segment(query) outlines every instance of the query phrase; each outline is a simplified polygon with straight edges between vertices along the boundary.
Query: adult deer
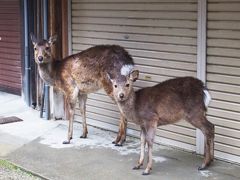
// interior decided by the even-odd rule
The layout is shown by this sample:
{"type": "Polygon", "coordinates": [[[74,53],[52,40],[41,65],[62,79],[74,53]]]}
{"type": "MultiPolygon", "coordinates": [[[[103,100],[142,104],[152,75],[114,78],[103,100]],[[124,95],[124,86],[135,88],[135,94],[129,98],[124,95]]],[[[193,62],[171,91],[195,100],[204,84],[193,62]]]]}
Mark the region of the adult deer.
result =
{"type": "Polygon", "coordinates": [[[139,125],[141,129],[141,148],[140,159],[134,169],[138,169],[143,165],[145,145],[148,144],[148,163],[143,175],[148,175],[152,167],[152,148],[156,131],[158,126],[175,123],[180,120],[184,119],[195,127],[200,129],[203,133],[205,137],[205,156],[202,164],[199,170],[205,169],[210,164],[214,157],[214,125],[206,119],[206,109],[211,98],[209,93],[200,80],[192,77],[184,77],[168,80],[157,85],[156,86],[144,88],[134,92],[133,87],[133,82],[138,79],[139,72],[137,70],[133,70],[128,76],[120,76],[116,79],[111,79],[113,86],[113,95],[122,114],[130,121],[132,121],[139,125]]]}
{"type": "MultiPolygon", "coordinates": [[[[46,83],[61,91],[65,95],[67,107],[67,118],[69,121],[67,140],[62,143],[68,144],[72,138],[73,130],[73,122],[75,106],[78,97],[79,101],[80,111],[82,115],[83,134],[82,134],[81,138],[86,138],[88,134],[86,120],[86,106],[87,94],[91,93],[103,88],[110,97],[112,97],[112,86],[107,74],[109,74],[115,78],[121,75],[127,74],[134,64],[133,59],[124,48],[117,45],[99,45],[88,49],[76,54],[69,56],[62,60],[54,60],[51,52],[51,48],[57,38],[56,36],[52,36],[47,40],[39,40],[31,33],[31,37],[34,48],[35,61],[38,66],[39,75],[43,80],[46,83]]],[[[126,128],[127,122],[125,118],[121,116],[118,136],[114,142],[117,145],[122,145],[126,137],[126,128]]]]}

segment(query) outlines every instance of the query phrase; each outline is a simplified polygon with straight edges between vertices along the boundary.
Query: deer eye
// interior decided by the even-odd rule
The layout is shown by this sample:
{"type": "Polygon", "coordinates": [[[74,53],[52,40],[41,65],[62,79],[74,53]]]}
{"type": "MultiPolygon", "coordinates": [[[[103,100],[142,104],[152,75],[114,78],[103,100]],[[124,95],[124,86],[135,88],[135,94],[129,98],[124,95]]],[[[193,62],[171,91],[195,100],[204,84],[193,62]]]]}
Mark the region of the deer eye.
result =
{"type": "Polygon", "coordinates": [[[49,47],[44,48],[47,50],[48,50],[51,48],[49,47]]]}
{"type": "Polygon", "coordinates": [[[124,85],[127,87],[129,87],[129,84],[124,85]]]}
{"type": "Polygon", "coordinates": [[[37,49],[38,48],[34,48],[35,52],[37,49]]]}
{"type": "Polygon", "coordinates": [[[115,88],[117,88],[117,85],[114,85],[115,88]]]}

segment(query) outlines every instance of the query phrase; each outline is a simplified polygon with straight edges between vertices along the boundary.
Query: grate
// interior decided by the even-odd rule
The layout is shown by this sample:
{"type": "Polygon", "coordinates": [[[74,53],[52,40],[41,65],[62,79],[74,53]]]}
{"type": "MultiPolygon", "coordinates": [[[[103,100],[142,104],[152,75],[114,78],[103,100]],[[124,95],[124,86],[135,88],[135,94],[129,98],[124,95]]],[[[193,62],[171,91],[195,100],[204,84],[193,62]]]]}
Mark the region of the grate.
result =
{"type": "Polygon", "coordinates": [[[23,121],[23,120],[15,116],[10,116],[12,117],[6,117],[2,118],[4,117],[0,118],[0,124],[3,124],[16,122],[23,121]]]}

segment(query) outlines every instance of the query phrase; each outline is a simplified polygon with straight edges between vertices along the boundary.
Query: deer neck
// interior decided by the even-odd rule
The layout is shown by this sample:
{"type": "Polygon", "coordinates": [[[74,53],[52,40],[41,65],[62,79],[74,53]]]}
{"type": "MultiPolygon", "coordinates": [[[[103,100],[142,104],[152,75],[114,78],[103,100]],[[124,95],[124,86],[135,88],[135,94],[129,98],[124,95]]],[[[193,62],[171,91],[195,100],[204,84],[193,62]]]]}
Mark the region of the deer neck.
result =
{"type": "Polygon", "coordinates": [[[39,73],[40,77],[44,80],[43,81],[49,85],[53,86],[55,82],[54,83],[55,75],[55,71],[52,63],[42,63],[44,64],[40,64],[38,65],[39,73]]]}
{"type": "Polygon", "coordinates": [[[123,101],[121,101],[117,102],[119,108],[121,113],[123,114],[128,121],[131,121],[137,124],[140,124],[138,116],[136,112],[136,102],[135,104],[136,99],[136,95],[133,89],[129,96],[127,100],[123,101]]]}

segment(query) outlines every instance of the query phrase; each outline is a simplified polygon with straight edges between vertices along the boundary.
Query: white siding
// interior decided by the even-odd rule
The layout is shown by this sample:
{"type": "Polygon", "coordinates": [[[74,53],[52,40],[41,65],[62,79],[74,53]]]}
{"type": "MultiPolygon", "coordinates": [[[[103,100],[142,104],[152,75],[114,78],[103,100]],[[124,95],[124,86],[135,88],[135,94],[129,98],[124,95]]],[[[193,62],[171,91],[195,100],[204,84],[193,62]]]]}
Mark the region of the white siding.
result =
{"type": "Polygon", "coordinates": [[[208,35],[207,46],[208,44],[207,53],[207,84],[212,94],[213,100],[210,104],[210,107],[208,111],[208,119],[216,125],[215,144],[215,155],[221,158],[230,160],[231,161],[240,162],[240,99],[240,0],[231,0],[227,1],[221,0],[208,0],[208,35]]]}
{"type": "MultiPolygon", "coordinates": [[[[150,86],[170,78],[180,76],[196,76],[196,67],[197,5],[197,0],[103,0],[72,0],[72,51],[75,53],[97,44],[118,44],[126,48],[133,57],[137,68],[141,71],[140,80],[136,82],[136,88],[150,86]]],[[[119,116],[119,111],[110,98],[106,96],[104,92],[102,91],[90,95],[87,104],[87,111],[88,123],[100,127],[116,131],[118,130],[119,116]]],[[[185,122],[181,122],[177,124],[160,127],[157,133],[156,142],[161,142],[183,147],[191,150],[195,150],[195,128],[185,122]]],[[[138,127],[130,123],[128,124],[128,133],[134,135],[139,136],[138,127]]],[[[78,109],[75,118],[81,120],[78,109]]]]}

